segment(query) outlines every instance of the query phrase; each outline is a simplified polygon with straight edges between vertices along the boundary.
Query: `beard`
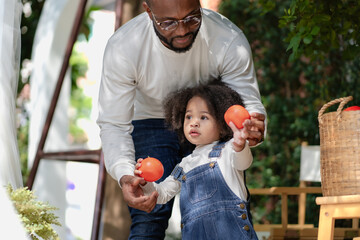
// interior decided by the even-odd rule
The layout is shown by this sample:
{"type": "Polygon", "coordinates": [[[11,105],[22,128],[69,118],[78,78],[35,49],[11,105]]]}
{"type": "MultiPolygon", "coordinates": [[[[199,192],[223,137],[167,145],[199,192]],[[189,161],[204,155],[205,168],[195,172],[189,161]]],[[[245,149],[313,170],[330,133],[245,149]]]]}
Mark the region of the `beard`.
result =
{"type": "Polygon", "coordinates": [[[187,33],[182,37],[185,37],[191,35],[192,35],[192,42],[187,46],[182,48],[178,48],[173,45],[173,39],[177,37],[175,37],[171,38],[170,41],[157,30],[155,24],[153,23],[154,30],[159,39],[168,46],[168,48],[178,53],[183,53],[189,50],[192,46],[200,29],[201,24],[196,31],[187,33]]]}

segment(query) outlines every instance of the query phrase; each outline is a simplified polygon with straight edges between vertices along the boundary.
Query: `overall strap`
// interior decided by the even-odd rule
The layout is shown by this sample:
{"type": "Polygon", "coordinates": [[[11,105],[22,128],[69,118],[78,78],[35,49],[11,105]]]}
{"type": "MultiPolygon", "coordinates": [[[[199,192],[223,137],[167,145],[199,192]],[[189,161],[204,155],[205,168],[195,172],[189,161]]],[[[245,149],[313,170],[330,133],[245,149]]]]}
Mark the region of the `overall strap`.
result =
{"type": "MultiPolygon", "coordinates": [[[[218,142],[212,149],[209,154],[209,158],[219,158],[221,156],[221,152],[224,147],[226,142],[218,142]]],[[[250,193],[247,187],[246,182],[246,172],[244,169],[244,182],[248,196],[248,201],[250,198],[250,193]]]]}
{"type": "Polygon", "coordinates": [[[181,181],[182,177],[185,175],[185,171],[184,173],[182,166],[181,168],[179,165],[178,163],[173,170],[171,174],[176,180],[181,181]]]}
{"type": "MultiPolygon", "coordinates": [[[[225,145],[225,142],[219,142],[213,147],[208,156],[210,158],[218,158],[221,156],[221,152],[225,145]]],[[[250,222],[252,223],[252,216],[250,210],[250,202],[251,196],[248,188],[246,182],[246,172],[244,169],[244,184],[247,192],[248,198],[245,200],[247,205],[247,210],[250,222]]]]}
{"type": "Polygon", "coordinates": [[[208,156],[210,158],[219,158],[221,156],[221,152],[223,148],[224,147],[226,142],[219,142],[214,146],[213,147],[208,156]]]}
{"type": "MultiPolygon", "coordinates": [[[[221,156],[221,152],[224,147],[226,142],[218,142],[212,149],[209,154],[208,157],[211,158],[219,158],[221,156]]],[[[250,193],[247,186],[246,181],[246,172],[244,169],[244,185],[245,185],[248,197],[247,201],[251,200],[250,199],[250,193]]]]}

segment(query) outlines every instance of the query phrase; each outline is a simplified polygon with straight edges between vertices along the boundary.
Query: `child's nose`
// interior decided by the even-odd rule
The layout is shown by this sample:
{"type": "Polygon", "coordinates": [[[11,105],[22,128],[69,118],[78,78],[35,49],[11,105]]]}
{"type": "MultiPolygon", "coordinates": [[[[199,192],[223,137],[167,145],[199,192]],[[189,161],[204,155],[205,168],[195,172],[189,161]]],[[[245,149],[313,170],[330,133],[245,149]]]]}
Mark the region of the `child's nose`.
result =
{"type": "Polygon", "coordinates": [[[199,127],[199,121],[198,120],[194,118],[192,122],[191,121],[191,126],[194,127],[199,127]]]}

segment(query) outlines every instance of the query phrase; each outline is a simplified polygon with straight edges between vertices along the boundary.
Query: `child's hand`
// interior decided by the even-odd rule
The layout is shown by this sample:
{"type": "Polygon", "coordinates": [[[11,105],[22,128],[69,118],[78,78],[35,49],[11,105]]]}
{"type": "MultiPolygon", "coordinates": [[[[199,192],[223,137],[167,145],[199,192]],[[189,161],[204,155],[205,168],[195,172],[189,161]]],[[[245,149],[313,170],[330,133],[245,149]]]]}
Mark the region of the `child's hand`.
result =
{"type": "Polygon", "coordinates": [[[233,132],[234,133],[233,136],[234,141],[233,142],[233,147],[234,151],[239,152],[243,150],[245,146],[246,140],[249,136],[252,125],[250,120],[245,120],[243,124],[243,128],[242,129],[238,129],[233,122],[230,122],[229,125],[233,132]]]}

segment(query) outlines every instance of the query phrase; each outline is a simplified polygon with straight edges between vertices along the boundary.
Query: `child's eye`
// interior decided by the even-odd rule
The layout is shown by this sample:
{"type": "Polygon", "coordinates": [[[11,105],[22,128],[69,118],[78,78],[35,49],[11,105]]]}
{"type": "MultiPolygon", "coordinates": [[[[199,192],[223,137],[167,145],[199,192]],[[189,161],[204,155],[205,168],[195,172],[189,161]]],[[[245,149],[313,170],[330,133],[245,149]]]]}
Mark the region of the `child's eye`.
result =
{"type": "Polygon", "coordinates": [[[203,116],[202,115],[201,120],[208,120],[208,117],[207,116],[203,116]]]}
{"type": "Polygon", "coordinates": [[[186,115],[185,118],[186,119],[190,120],[192,117],[191,115],[186,115]]]}

